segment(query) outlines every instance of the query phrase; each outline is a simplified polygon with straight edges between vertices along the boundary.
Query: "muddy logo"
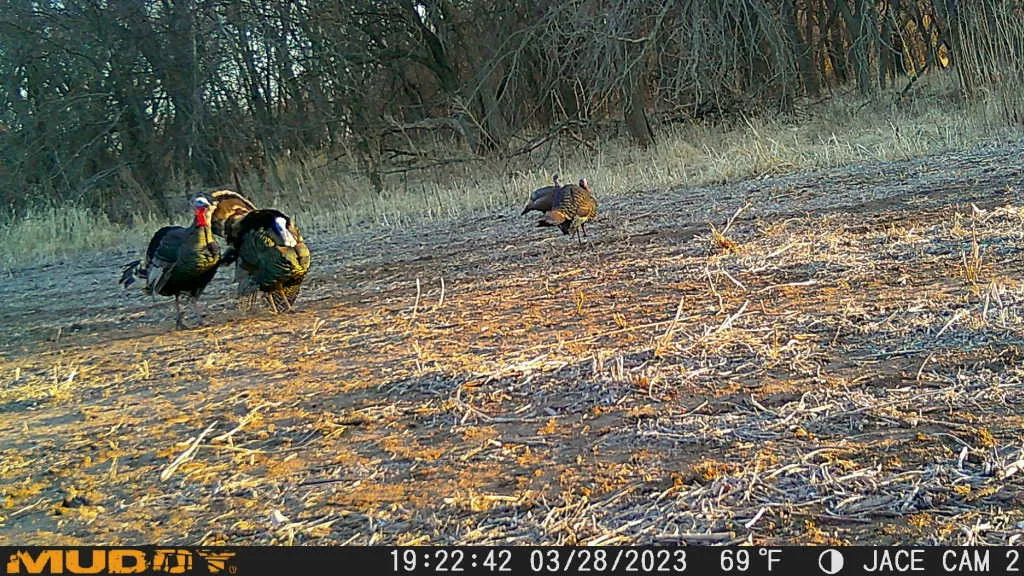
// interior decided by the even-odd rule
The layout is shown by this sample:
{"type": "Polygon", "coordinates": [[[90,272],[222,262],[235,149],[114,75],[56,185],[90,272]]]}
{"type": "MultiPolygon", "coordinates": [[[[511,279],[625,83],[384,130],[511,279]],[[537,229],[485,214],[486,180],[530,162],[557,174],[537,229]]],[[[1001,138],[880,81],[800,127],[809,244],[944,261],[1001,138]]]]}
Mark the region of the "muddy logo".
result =
{"type": "Polygon", "coordinates": [[[220,551],[177,549],[173,548],[146,550],[128,548],[114,549],[42,549],[34,553],[22,550],[12,553],[7,560],[5,575],[126,575],[157,574],[162,575],[237,574],[237,567],[230,562],[236,553],[220,551]]]}

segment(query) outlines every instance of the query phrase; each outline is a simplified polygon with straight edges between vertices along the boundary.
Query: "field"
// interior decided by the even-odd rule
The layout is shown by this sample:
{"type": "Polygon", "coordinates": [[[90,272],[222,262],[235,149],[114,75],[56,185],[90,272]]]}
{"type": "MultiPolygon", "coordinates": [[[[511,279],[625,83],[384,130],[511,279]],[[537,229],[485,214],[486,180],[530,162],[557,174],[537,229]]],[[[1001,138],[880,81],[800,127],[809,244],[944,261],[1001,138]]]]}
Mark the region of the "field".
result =
{"type": "Polygon", "coordinates": [[[1024,369],[1024,209],[1021,198],[1022,142],[1002,140],[951,153],[710,186],[607,194],[593,181],[601,212],[583,247],[554,230],[534,228],[535,216],[518,216],[522,203],[457,219],[333,235],[307,235],[315,260],[295,314],[243,314],[233,306],[231,272],[223,270],[206,292],[207,326],[175,332],[172,302],[117,287],[121,264],[138,256],[121,250],[9,272],[0,293],[0,544],[845,544],[1015,544],[1024,532],[1024,369]]]}

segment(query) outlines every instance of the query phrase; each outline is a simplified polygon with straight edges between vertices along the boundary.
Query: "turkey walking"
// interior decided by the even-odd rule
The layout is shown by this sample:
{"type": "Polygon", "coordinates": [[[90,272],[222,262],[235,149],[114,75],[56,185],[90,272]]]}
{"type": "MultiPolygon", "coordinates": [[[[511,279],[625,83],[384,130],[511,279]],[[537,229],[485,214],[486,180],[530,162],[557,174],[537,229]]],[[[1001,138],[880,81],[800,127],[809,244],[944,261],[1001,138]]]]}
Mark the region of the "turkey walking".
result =
{"type": "Polygon", "coordinates": [[[584,178],[579,181],[579,185],[569,184],[558,189],[554,196],[551,207],[538,222],[538,226],[558,226],[564,235],[575,234],[581,245],[580,230],[585,237],[586,235],[585,223],[595,218],[597,213],[597,203],[593,196],[587,180],[584,178]]]}
{"type": "Polygon", "coordinates": [[[236,278],[238,282],[238,297],[251,310],[255,305],[257,291],[265,293],[272,310],[277,313],[279,306],[292,311],[303,281],[309,269],[311,257],[310,252],[297,228],[289,217],[279,211],[271,209],[261,209],[244,212],[240,210],[229,213],[225,212],[227,220],[219,221],[218,228],[223,230],[230,246],[224,258],[225,265],[236,261],[236,278]]]}
{"type": "Polygon", "coordinates": [[[559,174],[556,173],[552,175],[553,186],[546,186],[538,189],[533,192],[526,206],[521,213],[522,216],[533,210],[543,212],[548,212],[551,208],[557,191],[561,188],[559,174]]]}
{"type": "Polygon", "coordinates": [[[200,324],[204,321],[197,300],[215,275],[221,259],[221,250],[212,233],[209,217],[212,205],[209,199],[200,195],[193,199],[194,219],[189,227],[167,226],[158,230],[149,241],[144,261],[137,260],[124,265],[120,284],[127,288],[138,278],[145,279],[144,291],[151,295],[175,296],[176,328],[185,329],[179,297],[184,294],[191,299],[193,310],[200,324]]]}

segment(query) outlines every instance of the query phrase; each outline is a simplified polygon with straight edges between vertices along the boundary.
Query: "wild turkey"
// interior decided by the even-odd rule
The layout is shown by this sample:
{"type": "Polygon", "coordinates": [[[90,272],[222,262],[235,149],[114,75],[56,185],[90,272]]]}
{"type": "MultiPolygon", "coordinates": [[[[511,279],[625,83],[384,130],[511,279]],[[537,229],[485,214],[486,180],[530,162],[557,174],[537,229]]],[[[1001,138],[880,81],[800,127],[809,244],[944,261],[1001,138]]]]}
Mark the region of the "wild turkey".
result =
{"type": "Polygon", "coordinates": [[[579,181],[579,185],[569,184],[560,188],[554,195],[551,207],[538,222],[538,226],[558,226],[564,235],[575,234],[581,245],[580,230],[586,236],[585,223],[595,218],[597,213],[597,203],[593,196],[587,180],[584,178],[579,181]]]}
{"type": "Polygon", "coordinates": [[[559,174],[556,173],[552,175],[553,186],[546,186],[538,189],[533,192],[526,206],[520,214],[524,215],[533,210],[539,211],[543,213],[551,209],[553,201],[557,191],[561,188],[559,174]]]}
{"type": "Polygon", "coordinates": [[[309,268],[311,256],[309,250],[291,219],[279,211],[271,209],[255,209],[251,203],[239,194],[223,190],[222,201],[230,202],[231,206],[215,215],[214,227],[229,241],[229,248],[224,256],[223,265],[236,262],[236,279],[238,283],[238,295],[247,308],[252,309],[255,305],[257,291],[264,292],[273,311],[278,312],[278,303],[287,310],[293,310],[303,280],[309,268]]]}
{"type": "Polygon", "coordinates": [[[186,327],[183,321],[180,298],[183,293],[192,299],[193,309],[200,323],[204,321],[197,300],[215,275],[221,260],[221,250],[212,233],[209,216],[213,205],[207,197],[198,194],[193,200],[194,218],[190,227],[167,226],[158,230],[149,242],[144,261],[137,260],[124,265],[120,284],[127,288],[133,283],[136,277],[147,280],[143,291],[151,295],[175,296],[176,326],[180,330],[186,327]]]}

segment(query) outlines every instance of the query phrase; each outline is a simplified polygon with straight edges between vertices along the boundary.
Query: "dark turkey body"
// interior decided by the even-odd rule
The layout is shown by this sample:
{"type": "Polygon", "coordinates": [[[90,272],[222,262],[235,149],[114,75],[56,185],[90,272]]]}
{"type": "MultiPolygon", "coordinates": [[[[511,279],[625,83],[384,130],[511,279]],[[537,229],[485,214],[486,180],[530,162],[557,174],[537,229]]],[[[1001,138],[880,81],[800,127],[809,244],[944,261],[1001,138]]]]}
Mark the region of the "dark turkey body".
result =
{"type": "Polygon", "coordinates": [[[526,206],[521,213],[522,216],[533,210],[542,212],[546,212],[551,209],[556,195],[560,187],[558,186],[548,186],[537,189],[533,192],[526,206]]]}
{"type": "Polygon", "coordinates": [[[294,304],[302,282],[308,271],[310,263],[310,251],[304,242],[299,240],[295,247],[279,245],[274,233],[262,228],[257,228],[244,233],[239,248],[239,256],[240,266],[251,276],[251,282],[263,292],[283,293],[290,305],[294,304]]]}
{"type": "Polygon", "coordinates": [[[222,263],[226,264],[237,260],[238,293],[242,304],[246,304],[250,309],[255,306],[255,296],[257,292],[265,293],[272,308],[277,311],[279,303],[286,309],[292,309],[310,265],[310,252],[301,235],[290,219],[280,212],[272,209],[262,209],[247,213],[238,221],[230,240],[232,244],[222,263]],[[286,233],[292,237],[286,241],[279,227],[286,224],[286,233]]]}
{"type": "Polygon", "coordinates": [[[144,291],[151,295],[174,296],[178,329],[185,328],[180,303],[180,296],[191,297],[193,308],[201,324],[202,315],[199,309],[198,298],[213,278],[221,262],[221,250],[205,220],[206,207],[199,204],[196,217],[190,227],[167,226],[160,229],[155,233],[148,244],[144,261],[137,260],[124,265],[120,284],[127,288],[138,278],[145,279],[144,291]]]}
{"type": "Polygon", "coordinates": [[[161,229],[152,238],[147,251],[147,268],[155,266],[162,271],[152,284],[148,286],[149,290],[164,296],[174,296],[180,294],[186,294],[197,299],[216,274],[221,255],[220,245],[213,239],[209,228],[193,226],[187,228],[178,226],[169,226],[161,229]]]}

